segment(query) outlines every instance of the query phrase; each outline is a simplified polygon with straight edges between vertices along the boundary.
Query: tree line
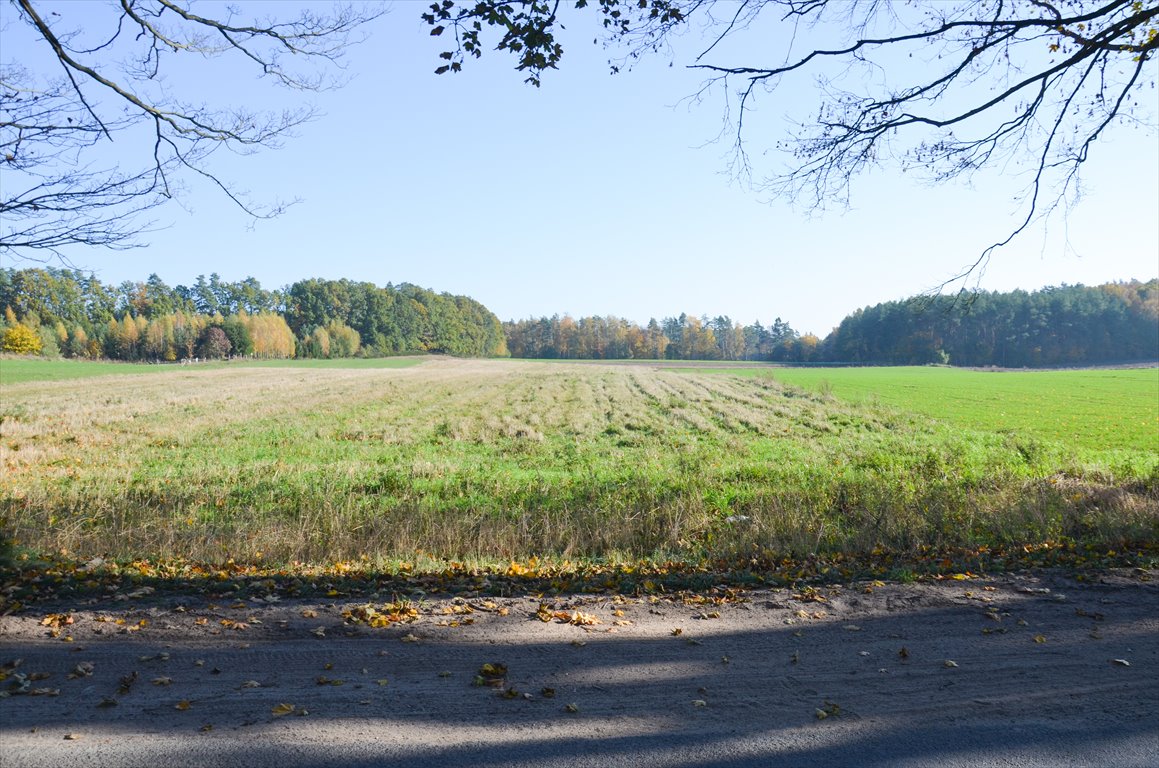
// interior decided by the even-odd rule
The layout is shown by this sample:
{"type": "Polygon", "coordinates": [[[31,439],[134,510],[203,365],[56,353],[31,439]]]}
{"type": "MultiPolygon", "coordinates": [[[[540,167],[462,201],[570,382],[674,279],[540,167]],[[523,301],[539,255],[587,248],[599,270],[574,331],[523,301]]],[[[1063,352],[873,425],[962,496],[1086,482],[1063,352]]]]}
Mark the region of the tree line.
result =
{"type": "Polygon", "coordinates": [[[7,352],[95,359],[100,358],[133,361],[175,361],[200,358],[249,357],[265,358],[378,356],[409,353],[438,352],[466,356],[489,356],[506,354],[501,323],[489,310],[468,297],[437,293],[407,284],[383,287],[348,281],[304,280],[282,289],[266,290],[252,276],[238,282],[225,282],[216,274],[198,277],[193,286],[169,286],[155,274],[143,282],[126,281],[114,287],[78,270],[50,268],[14,270],[0,270],[0,305],[5,311],[0,326],[0,347],[7,352]]]}
{"type": "Polygon", "coordinates": [[[251,276],[234,283],[200,275],[192,286],[169,286],[154,273],[145,281],[108,285],[75,269],[0,269],[0,347],[6,352],[137,361],[175,361],[198,358],[368,357],[418,353],[443,353],[467,357],[506,356],[545,359],[621,359],[755,361],[897,365],[932,364],[1014,367],[1072,366],[1159,360],[1159,280],[1051,287],[1036,291],[991,292],[915,298],[862,308],[847,316],[825,339],[797,331],[778,317],[769,325],[743,325],[726,316],[679,315],[641,325],[617,316],[574,318],[568,315],[501,322],[486,307],[469,297],[438,293],[409,284],[378,286],[368,282],[310,279],[269,291],[251,276]]]}
{"type": "Polygon", "coordinates": [[[768,328],[757,322],[743,327],[726,316],[698,318],[684,314],[641,326],[618,317],[546,317],[504,323],[509,351],[516,357],[564,359],[667,359],[882,365],[952,364],[966,366],[1030,367],[1089,365],[1159,360],[1159,280],[1111,283],[1093,287],[1077,286],[1048,287],[1038,291],[991,292],[914,298],[862,308],[847,316],[823,341],[810,333],[800,334],[778,317],[768,328]]]}
{"type": "Polygon", "coordinates": [[[799,334],[778,317],[768,328],[758,322],[744,327],[727,316],[703,317],[682,314],[659,321],[652,318],[645,327],[616,316],[573,318],[569,315],[504,322],[508,350],[514,357],[552,359],[769,360],[788,362],[809,362],[816,359],[820,339],[811,334],[799,334]]]}
{"type": "Polygon", "coordinates": [[[845,318],[822,344],[824,360],[864,364],[913,364],[946,363],[964,366],[1045,367],[1104,364],[1159,360],[1159,280],[1110,283],[1092,287],[1077,285],[1045,288],[1039,291],[987,292],[956,296],[941,296],[884,303],[858,310],[845,318]]]}

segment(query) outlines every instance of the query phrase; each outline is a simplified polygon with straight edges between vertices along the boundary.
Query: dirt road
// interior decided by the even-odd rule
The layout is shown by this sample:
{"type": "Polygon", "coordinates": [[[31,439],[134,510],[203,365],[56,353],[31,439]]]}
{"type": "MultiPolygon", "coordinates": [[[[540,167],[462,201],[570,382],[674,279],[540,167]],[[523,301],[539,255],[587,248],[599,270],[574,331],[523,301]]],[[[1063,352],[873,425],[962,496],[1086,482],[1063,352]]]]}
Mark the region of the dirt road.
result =
{"type": "Polygon", "coordinates": [[[308,766],[813,766],[870,765],[1153,766],[1159,763],[1159,580],[1138,571],[1103,575],[1085,582],[1044,574],[905,584],[856,584],[807,590],[761,590],[729,595],[623,598],[598,596],[429,598],[418,603],[416,620],[375,628],[365,600],[336,599],[331,603],[142,596],[136,600],[99,603],[63,617],[43,609],[0,618],[0,662],[6,670],[0,701],[0,763],[4,766],[246,766],[250,768],[308,766]]]}

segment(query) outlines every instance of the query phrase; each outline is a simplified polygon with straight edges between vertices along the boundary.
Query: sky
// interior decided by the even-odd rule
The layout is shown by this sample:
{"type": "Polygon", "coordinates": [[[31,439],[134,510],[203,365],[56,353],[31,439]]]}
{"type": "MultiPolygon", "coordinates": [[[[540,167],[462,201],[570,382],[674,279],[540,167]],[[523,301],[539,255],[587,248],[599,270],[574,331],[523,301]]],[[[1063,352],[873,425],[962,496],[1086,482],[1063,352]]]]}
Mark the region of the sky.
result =
{"type": "MultiPolygon", "coordinates": [[[[695,103],[704,76],[683,66],[703,41],[695,29],[675,41],[672,51],[639,61],[631,71],[610,75],[608,59],[617,53],[592,44],[592,18],[577,17],[561,37],[566,51],[559,70],[545,73],[541,89],[526,85],[509,56],[491,51],[456,75],[433,75],[443,44],[418,19],[428,3],[397,2],[369,28],[369,38],[348,53],[346,86],[315,98],[322,115],[279,149],[246,156],[217,153],[213,169],[254,201],[299,200],[277,219],[254,222],[208,184],[191,182],[180,204],[160,208],[144,249],[70,251],[70,262],[112,284],[156,274],[172,286],[215,272],[228,282],[254,276],[268,289],[312,277],[421,286],[476,298],[504,320],[558,314],[622,316],[639,323],[684,313],[768,324],[779,317],[799,331],[825,335],[854,309],[921,293],[957,274],[1020,221],[1025,171],[1008,165],[965,181],[933,185],[888,167],[856,180],[849,209],[806,210],[743,184],[728,174],[730,142],[718,140],[724,111],[718,94],[695,103]]],[[[997,252],[966,286],[999,291],[1159,277],[1159,141],[1153,128],[1130,125],[1115,128],[1095,147],[1083,173],[1084,199],[997,252]]],[[[774,171],[784,158],[764,151],[784,137],[786,109],[815,97],[815,84],[806,76],[758,102],[747,133],[757,168],[774,171]]],[[[237,71],[210,70],[197,76],[215,101],[281,109],[285,96],[237,71]]],[[[11,24],[2,29],[1,59],[36,62],[35,44],[11,24]]],[[[59,9],[90,29],[108,15],[98,3],[65,3],[59,9]]],[[[760,31],[723,55],[758,63],[768,41],[760,31]]],[[[1153,88],[1142,93],[1143,117],[1153,127],[1159,101],[1153,88]]],[[[299,7],[269,0],[259,5],[266,13],[299,7]]],[[[6,256],[2,267],[36,266],[6,256]]],[[[100,147],[112,157],[129,148],[100,147]]]]}

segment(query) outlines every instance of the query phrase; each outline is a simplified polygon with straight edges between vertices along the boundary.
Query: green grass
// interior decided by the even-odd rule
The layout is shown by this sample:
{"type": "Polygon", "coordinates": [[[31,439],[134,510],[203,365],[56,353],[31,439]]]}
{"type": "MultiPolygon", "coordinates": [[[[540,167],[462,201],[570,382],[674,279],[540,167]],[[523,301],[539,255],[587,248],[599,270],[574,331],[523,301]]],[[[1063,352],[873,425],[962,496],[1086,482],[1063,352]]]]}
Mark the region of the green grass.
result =
{"type": "MultiPolygon", "coordinates": [[[[157,364],[12,357],[2,357],[0,361],[0,386],[28,382],[61,381],[111,375],[126,375],[191,370],[191,366],[178,363],[157,364]]],[[[190,364],[198,370],[232,367],[391,369],[414,366],[422,363],[427,357],[398,357],[388,358],[317,360],[238,360],[223,362],[190,364]]]]}
{"type": "Polygon", "coordinates": [[[367,557],[378,560],[675,557],[693,560],[750,553],[915,552],[926,546],[1016,546],[1066,539],[1107,545],[1159,539],[1159,460],[1154,451],[1124,448],[1112,456],[1065,442],[963,427],[880,404],[847,402],[759,377],[719,376],[627,366],[574,366],[432,358],[423,366],[374,370],[296,365],[296,371],[258,366],[186,367],[183,373],[7,385],[0,415],[0,522],[21,547],[70,555],[323,563],[367,557]]]}
{"type": "Polygon", "coordinates": [[[1159,368],[1135,369],[992,372],[938,367],[874,367],[870,368],[767,368],[756,370],[718,369],[718,373],[742,376],[762,376],[817,392],[827,392],[846,401],[877,403],[928,416],[946,423],[972,429],[1058,441],[1095,453],[1119,450],[1149,451],[1159,455],[1159,368]]]}

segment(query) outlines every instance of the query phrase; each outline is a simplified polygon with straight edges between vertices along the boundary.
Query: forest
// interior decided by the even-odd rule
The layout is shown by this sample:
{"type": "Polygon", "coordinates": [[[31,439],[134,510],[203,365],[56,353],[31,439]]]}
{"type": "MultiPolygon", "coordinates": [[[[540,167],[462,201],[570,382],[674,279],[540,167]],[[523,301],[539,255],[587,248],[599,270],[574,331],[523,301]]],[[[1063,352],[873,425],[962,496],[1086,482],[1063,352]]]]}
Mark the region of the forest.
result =
{"type": "Polygon", "coordinates": [[[847,316],[823,341],[811,333],[800,334],[778,317],[768,328],[757,322],[743,327],[726,316],[697,318],[686,315],[650,322],[643,327],[617,317],[553,317],[503,323],[512,356],[532,358],[603,359],[635,358],[880,365],[948,364],[965,366],[1044,367],[1108,364],[1159,360],[1159,280],[1110,283],[1094,287],[1074,286],[1050,287],[1037,291],[963,293],[955,296],[919,297],[862,308],[847,316]]]}
{"type": "Polygon", "coordinates": [[[364,281],[308,279],[268,291],[253,277],[230,283],[217,275],[199,276],[192,286],[170,286],[154,273],[145,281],[105,285],[91,273],[59,268],[0,269],[0,346],[8,353],[135,361],[172,361],[234,357],[287,358],[377,357],[403,354],[440,353],[466,357],[510,356],[533,359],[625,359],[759,361],[794,363],[876,365],[952,364],[965,366],[1048,367],[1159,361],[1159,280],[1053,287],[1037,291],[987,292],[912,298],[861,308],[847,316],[825,339],[797,331],[778,316],[770,325],[743,325],[726,316],[676,315],[642,325],[616,316],[574,318],[569,315],[500,322],[490,310],[470,297],[440,293],[405,283],[380,287],[364,281]]]}
{"type": "Polygon", "coordinates": [[[469,297],[434,292],[408,284],[380,286],[349,281],[303,280],[282,289],[266,290],[252,276],[238,282],[225,282],[216,274],[198,277],[194,285],[170,287],[154,273],[144,282],[127,281],[113,287],[77,270],[49,269],[0,270],[0,305],[4,310],[2,347],[7,352],[134,361],[171,361],[233,357],[288,358],[372,357],[416,353],[441,353],[474,357],[506,355],[501,323],[489,310],[469,297]]]}

